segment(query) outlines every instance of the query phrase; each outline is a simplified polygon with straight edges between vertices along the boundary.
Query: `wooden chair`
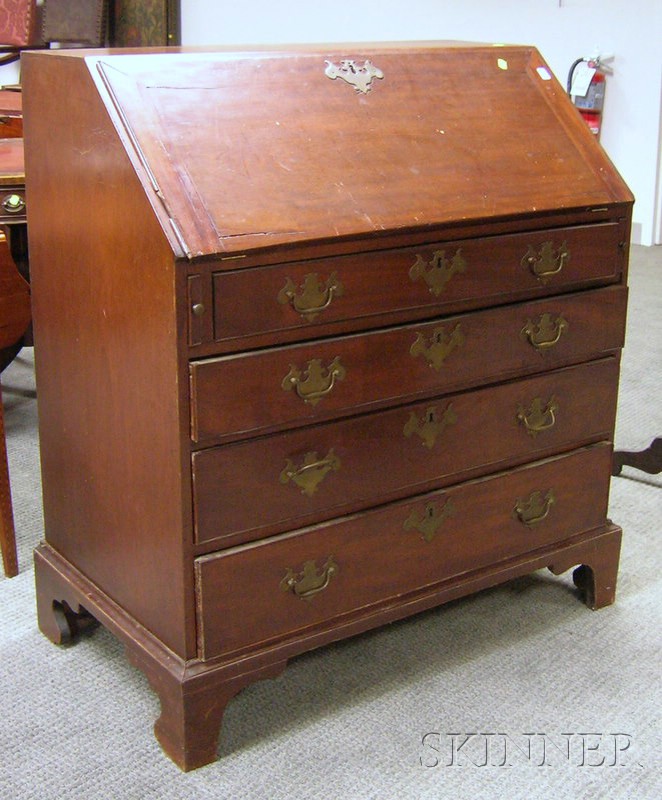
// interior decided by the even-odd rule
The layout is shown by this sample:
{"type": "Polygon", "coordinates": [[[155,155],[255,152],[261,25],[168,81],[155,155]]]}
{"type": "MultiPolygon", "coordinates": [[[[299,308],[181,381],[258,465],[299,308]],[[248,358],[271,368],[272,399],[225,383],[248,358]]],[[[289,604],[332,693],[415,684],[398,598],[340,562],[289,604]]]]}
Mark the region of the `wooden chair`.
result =
{"type": "Polygon", "coordinates": [[[11,63],[18,60],[23,49],[40,46],[41,9],[36,0],[0,0],[0,66],[11,63]]]}
{"type": "MultiPolygon", "coordinates": [[[[12,353],[22,338],[31,320],[30,299],[30,291],[27,282],[20,276],[12,259],[6,239],[3,234],[0,238],[0,353],[12,353]]],[[[0,387],[0,545],[5,575],[10,578],[18,573],[17,555],[5,435],[4,412],[1,400],[1,385],[0,387]]]]}
{"type": "Polygon", "coordinates": [[[4,411],[0,397],[0,547],[2,551],[2,556],[4,572],[7,577],[12,577],[18,574],[18,562],[10,487],[4,424],[4,411]]]}

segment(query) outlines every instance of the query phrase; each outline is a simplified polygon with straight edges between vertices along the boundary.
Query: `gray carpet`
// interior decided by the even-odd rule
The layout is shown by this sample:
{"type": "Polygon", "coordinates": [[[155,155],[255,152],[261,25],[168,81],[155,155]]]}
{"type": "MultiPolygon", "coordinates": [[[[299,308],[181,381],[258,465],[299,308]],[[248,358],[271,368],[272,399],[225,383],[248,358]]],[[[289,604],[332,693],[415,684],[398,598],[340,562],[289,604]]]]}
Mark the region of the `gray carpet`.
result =
{"type": "MultiPolygon", "coordinates": [[[[42,536],[35,401],[9,392],[34,385],[30,352],[4,374],[6,420],[21,572],[17,578],[0,580],[1,631],[0,797],[24,800],[118,800],[236,798],[329,800],[337,798],[458,798],[544,798],[657,800],[662,794],[660,743],[660,601],[662,596],[659,522],[662,509],[662,476],[647,476],[628,468],[612,484],[610,516],[625,529],[616,606],[593,613],[576,600],[569,574],[558,578],[542,572],[294,660],[280,679],[253,685],[229,704],[216,763],[184,775],[161,753],[151,730],[159,705],[142,674],[128,665],[117,641],[101,628],[70,648],[55,648],[36,630],[31,550],[42,536]]],[[[662,248],[633,248],[631,298],[616,439],[618,449],[641,449],[662,432],[661,369],[662,355],[662,248]]]]}

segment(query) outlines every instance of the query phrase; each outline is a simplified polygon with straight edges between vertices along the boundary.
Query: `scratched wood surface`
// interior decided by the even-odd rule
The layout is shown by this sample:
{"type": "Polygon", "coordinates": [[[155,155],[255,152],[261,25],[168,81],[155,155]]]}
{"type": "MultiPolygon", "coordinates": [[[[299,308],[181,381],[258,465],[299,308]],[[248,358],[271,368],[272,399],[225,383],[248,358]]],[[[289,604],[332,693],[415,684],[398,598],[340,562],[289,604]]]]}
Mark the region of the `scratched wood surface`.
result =
{"type": "Polygon", "coordinates": [[[412,47],[374,50],[375,46],[353,50],[295,51],[287,56],[258,52],[232,58],[227,54],[165,54],[150,60],[122,56],[102,58],[100,69],[118,107],[131,122],[131,130],[190,255],[243,251],[250,248],[440,224],[459,219],[478,219],[613,202],[628,195],[598,147],[585,137],[581,122],[537,52],[531,48],[467,47],[458,59],[456,47],[445,50],[412,47]],[[361,66],[372,59],[381,73],[362,92],[341,78],[328,76],[330,65],[338,67],[345,58],[361,66]]]}

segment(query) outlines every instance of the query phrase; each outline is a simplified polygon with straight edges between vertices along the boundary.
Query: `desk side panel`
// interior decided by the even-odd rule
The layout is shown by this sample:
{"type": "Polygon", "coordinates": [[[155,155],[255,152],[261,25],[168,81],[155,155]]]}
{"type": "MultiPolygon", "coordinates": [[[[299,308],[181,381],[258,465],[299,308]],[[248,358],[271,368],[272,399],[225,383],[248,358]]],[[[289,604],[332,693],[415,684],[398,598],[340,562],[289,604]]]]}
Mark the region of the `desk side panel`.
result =
{"type": "Polygon", "coordinates": [[[83,61],[46,54],[28,54],[23,64],[27,171],[31,195],[29,237],[33,293],[46,540],[178,655],[189,656],[195,652],[191,570],[186,568],[190,540],[189,468],[182,437],[188,413],[178,342],[175,260],[140,179],[132,166],[109,112],[83,61]]]}

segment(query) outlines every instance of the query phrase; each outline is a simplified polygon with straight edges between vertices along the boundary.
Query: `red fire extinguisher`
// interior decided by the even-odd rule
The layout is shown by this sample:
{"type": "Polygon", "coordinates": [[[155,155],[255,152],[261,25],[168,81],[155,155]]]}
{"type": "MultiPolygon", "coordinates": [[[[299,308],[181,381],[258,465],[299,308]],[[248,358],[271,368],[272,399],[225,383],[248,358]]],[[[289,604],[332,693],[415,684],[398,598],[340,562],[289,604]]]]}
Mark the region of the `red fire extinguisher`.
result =
{"type": "Polygon", "coordinates": [[[605,75],[612,71],[604,62],[611,59],[598,56],[577,59],[570,68],[567,87],[569,95],[593,134],[599,138],[601,130],[606,84],[605,75]]]}

